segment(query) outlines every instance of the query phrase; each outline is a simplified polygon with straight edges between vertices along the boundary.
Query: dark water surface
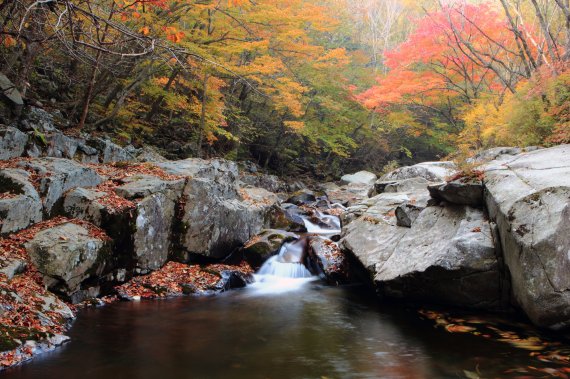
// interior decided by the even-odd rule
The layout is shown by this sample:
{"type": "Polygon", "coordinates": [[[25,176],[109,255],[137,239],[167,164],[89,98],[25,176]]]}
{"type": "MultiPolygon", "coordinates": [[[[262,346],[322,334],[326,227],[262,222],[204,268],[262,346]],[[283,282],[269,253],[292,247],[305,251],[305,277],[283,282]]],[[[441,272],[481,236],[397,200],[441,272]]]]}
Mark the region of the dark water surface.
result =
{"type": "Polygon", "coordinates": [[[331,288],[312,281],[296,291],[277,294],[252,288],[229,292],[215,297],[196,298],[192,297],[167,300],[121,303],[81,312],[70,333],[72,341],[61,348],[1,374],[7,378],[154,378],[463,378],[478,371],[481,378],[506,378],[505,370],[537,363],[526,350],[515,348],[506,343],[482,338],[466,333],[449,333],[441,328],[435,328],[433,322],[420,319],[417,312],[400,308],[388,308],[363,293],[360,287],[331,288]]]}

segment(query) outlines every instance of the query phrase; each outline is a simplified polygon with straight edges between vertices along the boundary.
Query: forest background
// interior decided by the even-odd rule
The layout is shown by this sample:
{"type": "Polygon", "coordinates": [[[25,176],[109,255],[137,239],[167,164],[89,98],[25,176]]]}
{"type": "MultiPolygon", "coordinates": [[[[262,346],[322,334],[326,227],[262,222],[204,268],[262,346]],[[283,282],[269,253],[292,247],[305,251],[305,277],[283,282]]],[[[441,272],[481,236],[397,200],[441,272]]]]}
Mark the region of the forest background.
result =
{"type": "Polygon", "coordinates": [[[59,125],[67,134],[103,134],[122,144],[152,144],[169,158],[218,156],[234,160],[251,160],[279,174],[307,174],[323,180],[363,168],[378,172],[414,162],[467,154],[492,146],[550,145],[570,142],[570,0],[492,0],[488,1],[386,0],[24,0],[3,0],[0,4],[0,71],[17,87],[28,105],[40,106],[56,114],[59,125]]]}

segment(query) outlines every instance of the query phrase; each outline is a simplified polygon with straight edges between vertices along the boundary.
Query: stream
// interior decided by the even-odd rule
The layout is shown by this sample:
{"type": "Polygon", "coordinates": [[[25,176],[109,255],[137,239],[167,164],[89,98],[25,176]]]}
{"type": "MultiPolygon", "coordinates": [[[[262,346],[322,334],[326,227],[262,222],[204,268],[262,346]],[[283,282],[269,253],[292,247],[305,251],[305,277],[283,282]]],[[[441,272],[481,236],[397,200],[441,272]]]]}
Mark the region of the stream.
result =
{"type": "Polygon", "coordinates": [[[433,326],[432,322],[420,319],[415,310],[379,304],[375,298],[358,286],[330,287],[310,279],[293,279],[276,286],[281,290],[276,292],[266,285],[255,285],[211,297],[188,297],[159,301],[123,302],[100,308],[82,310],[70,333],[71,342],[52,352],[39,356],[30,362],[3,372],[0,376],[13,378],[221,378],[465,378],[465,372],[481,372],[481,378],[517,377],[503,374],[506,370],[531,364],[528,351],[515,348],[506,343],[488,340],[469,334],[452,334],[433,326]]]}
{"type": "MultiPolygon", "coordinates": [[[[4,371],[1,375],[7,378],[80,379],[97,378],[358,378],[510,378],[553,377],[553,373],[564,375],[565,363],[559,361],[570,354],[568,346],[546,339],[525,324],[499,321],[496,316],[466,315],[450,317],[432,311],[379,302],[373,293],[360,285],[328,286],[305,267],[307,240],[301,237],[284,243],[276,255],[267,260],[255,276],[255,282],[244,288],[212,296],[193,296],[162,300],[122,302],[99,308],[87,308],[80,313],[69,334],[71,341],[55,351],[44,354],[27,363],[4,371]]],[[[340,232],[340,223],[337,217],[324,214],[317,210],[318,224],[303,218],[308,231],[327,238],[340,232]]]]}

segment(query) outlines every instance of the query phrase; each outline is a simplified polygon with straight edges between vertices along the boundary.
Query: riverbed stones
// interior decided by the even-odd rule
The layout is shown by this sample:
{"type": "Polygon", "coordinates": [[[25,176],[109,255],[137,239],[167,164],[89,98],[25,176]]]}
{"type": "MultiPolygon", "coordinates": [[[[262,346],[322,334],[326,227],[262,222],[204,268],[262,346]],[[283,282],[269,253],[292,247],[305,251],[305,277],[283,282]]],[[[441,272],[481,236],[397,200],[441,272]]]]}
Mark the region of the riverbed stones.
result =
{"type": "Polygon", "coordinates": [[[44,277],[44,282],[49,289],[62,294],[70,298],[77,292],[81,290],[82,283],[89,279],[95,279],[102,273],[110,252],[110,241],[98,236],[93,235],[87,228],[70,222],[62,224],[40,231],[25,246],[33,264],[44,277]]]}
{"type": "Polygon", "coordinates": [[[36,223],[42,220],[42,205],[40,197],[34,186],[30,182],[30,174],[24,170],[16,169],[5,169],[0,172],[0,193],[5,193],[4,197],[0,198],[0,234],[9,234],[26,228],[32,224],[36,223]]]}
{"type": "Polygon", "coordinates": [[[507,160],[503,160],[485,165],[485,201],[490,214],[497,224],[506,266],[511,274],[514,299],[536,325],[553,329],[558,329],[570,326],[570,278],[568,272],[570,262],[570,145],[562,145],[556,147],[534,151],[517,155],[507,160]]]}
{"type": "Polygon", "coordinates": [[[421,212],[425,207],[418,206],[410,203],[405,203],[397,207],[395,211],[396,221],[397,226],[411,227],[413,223],[417,218],[421,212]]]}
{"type": "Polygon", "coordinates": [[[20,157],[24,152],[28,139],[27,135],[19,130],[13,127],[0,125],[0,160],[6,160],[12,158],[20,157]]]}

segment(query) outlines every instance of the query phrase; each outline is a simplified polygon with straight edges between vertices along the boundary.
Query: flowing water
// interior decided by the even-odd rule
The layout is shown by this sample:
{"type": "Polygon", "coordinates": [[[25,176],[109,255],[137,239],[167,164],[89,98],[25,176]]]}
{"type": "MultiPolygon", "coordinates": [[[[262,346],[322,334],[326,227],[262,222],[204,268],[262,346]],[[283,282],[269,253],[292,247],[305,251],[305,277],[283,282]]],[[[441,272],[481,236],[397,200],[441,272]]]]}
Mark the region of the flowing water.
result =
{"type": "MultiPolygon", "coordinates": [[[[150,378],[154,379],[187,378],[405,378],[524,378],[563,375],[570,350],[567,346],[549,342],[531,329],[511,324],[505,327],[502,323],[470,315],[464,319],[410,308],[392,307],[381,303],[361,286],[327,287],[312,275],[302,263],[306,257],[307,239],[303,237],[282,245],[278,253],[267,261],[255,276],[256,282],[245,288],[211,297],[188,297],[158,301],[126,302],[82,311],[70,332],[71,342],[24,365],[7,370],[0,375],[9,378],[75,379],[106,378],[150,378]]],[[[341,231],[338,217],[323,214],[317,210],[312,218],[304,218],[308,232],[331,236],[341,231]]]]}
{"type": "Polygon", "coordinates": [[[4,372],[6,378],[80,379],[99,378],[406,378],[459,378],[479,372],[481,378],[517,377],[504,374],[507,369],[541,364],[524,349],[517,349],[506,343],[489,340],[470,334],[453,334],[434,326],[432,322],[420,319],[416,310],[390,307],[380,304],[360,287],[328,287],[312,279],[273,278],[280,283],[260,282],[241,290],[231,291],[215,297],[189,297],[159,301],[126,302],[81,312],[70,333],[72,341],[55,351],[39,357],[28,363],[4,372]]]}

